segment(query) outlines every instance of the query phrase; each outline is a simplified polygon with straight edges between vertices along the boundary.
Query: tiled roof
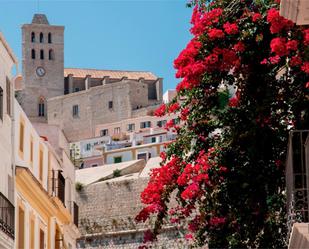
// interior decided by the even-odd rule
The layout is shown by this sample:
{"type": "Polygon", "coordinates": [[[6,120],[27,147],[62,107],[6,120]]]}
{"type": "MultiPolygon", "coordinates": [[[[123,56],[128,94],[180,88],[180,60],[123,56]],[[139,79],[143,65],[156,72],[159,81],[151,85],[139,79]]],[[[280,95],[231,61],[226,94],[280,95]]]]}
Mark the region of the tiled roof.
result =
{"type": "Polygon", "coordinates": [[[111,70],[104,70],[90,69],[70,68],[65,68],[64,71],[64,76],[66,77],[70,74],[71,74],[75,77],[81,78],[85,78],[87,75],[91,75],[92,78],[103,78],[104,76],[108,76],[111,78],[116,79],[120,79],[124,77],[128,77],[126,78],[131,79],[137,80],[141,78],[143,78],[147,80],[156,80],[158,77],[154,75],[154,74],[150,72],[136,71],[131,71],[111,70]]]}

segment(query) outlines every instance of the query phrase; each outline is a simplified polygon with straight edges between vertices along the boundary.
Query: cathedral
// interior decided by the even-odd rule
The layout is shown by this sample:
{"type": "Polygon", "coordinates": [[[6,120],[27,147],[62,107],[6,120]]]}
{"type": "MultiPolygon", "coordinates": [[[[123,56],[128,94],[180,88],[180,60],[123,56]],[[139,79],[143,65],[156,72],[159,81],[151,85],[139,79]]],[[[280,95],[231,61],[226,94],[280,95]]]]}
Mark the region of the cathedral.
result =
{"type": "Polygon", "coordinates": [[[124,119],[150,114],[162,101],[162,89],[163,79],[158,77],[151,72],[137,71],[105,70],[74,68],[64,68],[64,26],[50,25],[47,18],[44,14],[35,14],[31,23],[22,25],[22,76],[19,80],[20,84],[16,87],[18,100],[27,115],[32,122],[46,122],[51,125],[57,125],[62,129],[70,142],[76,141],[94,136],[95,125],[120,121],[124,119]]]}

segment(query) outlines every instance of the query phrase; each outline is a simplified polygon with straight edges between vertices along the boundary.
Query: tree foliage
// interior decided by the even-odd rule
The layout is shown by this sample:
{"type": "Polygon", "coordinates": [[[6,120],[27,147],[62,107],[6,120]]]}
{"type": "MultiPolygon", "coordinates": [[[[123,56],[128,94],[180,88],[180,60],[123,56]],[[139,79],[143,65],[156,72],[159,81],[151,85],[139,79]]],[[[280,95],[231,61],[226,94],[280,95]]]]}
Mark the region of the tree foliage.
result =
{"type": "Polygon", "coordinates": [[[309,127],[309,82],[309,27],[297,26],[279,15],[279,0],[215,0],[213,1],[195,1],[191,4],[194,8],[191,21],[193,38],[175,61],[176,77],[182,79],[177,88],[178,95],[172,103],[160,107],[155,114],[159,116],[169,113],[178,113],[182,124],[167,123],[167,129],[177,130],[178,138],[167,146],[167,152],[162,154],[163,162],[161,168],[153,170],[149,183],[141,195],[142,201],[146,206],[135,219],[145,221],[152,215],[156,215],[157,219],[151,236],[147,233],[146,240],[154,239],[159,232],[162,225],[166,220],[177,224],[184,220],[188,222],[188,239],[193,239],[197,246],[208,244],[209,248],[278,248],[286,247],[286,219],[284,167],[289,133],[291,129],[303,129],[309,127]],[[176,192],[178,206],[169,210],[168,205],[172,192],[176,192]],[[227,94],[228,89],[231,96],[227,94]]]}

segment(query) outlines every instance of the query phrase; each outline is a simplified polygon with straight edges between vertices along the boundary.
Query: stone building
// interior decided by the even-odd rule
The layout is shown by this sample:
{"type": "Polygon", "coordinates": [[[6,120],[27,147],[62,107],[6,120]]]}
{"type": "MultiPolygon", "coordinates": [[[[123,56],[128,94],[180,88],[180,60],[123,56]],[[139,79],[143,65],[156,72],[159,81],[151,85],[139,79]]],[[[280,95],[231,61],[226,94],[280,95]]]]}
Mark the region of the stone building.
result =
{"type": "Polygon", "coordinates": [[[58,125],[63,130],[69,141],[76,141],[94,136],[94,127],[99,124],[119,121],[132,117],[142,109],[147,111],[162,102],[162,79],[150,72],[106,70],[64,68],[64,26],[50,25],[45,15],[35,14],[31,24],[22,25],[23,75],[23,83],[18,95],[19,102],[31,121],[46,122],[53,125],[58,125]]]}

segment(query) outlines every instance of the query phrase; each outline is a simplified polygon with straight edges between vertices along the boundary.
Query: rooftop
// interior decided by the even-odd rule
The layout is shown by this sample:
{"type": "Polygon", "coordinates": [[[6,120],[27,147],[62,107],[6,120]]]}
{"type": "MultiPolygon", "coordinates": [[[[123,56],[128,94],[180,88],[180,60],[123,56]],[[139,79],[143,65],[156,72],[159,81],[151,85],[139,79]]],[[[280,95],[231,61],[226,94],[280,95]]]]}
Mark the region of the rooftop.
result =
{"type": "Polygon", "coordinates": [[[132,71],[112,70],[105,70],[91,69],[71,68],[65,68],[64,71],[64,76],[66,77],[71,74],[75,77],[81,78],[85,78],[88,74],[89,75],[93,78],[102,78],[107,76],[114,79],[120,79],[124,77],[128,77],[126,78],[131,79],[137,80],[141,78],[143,78],[146,80],[155,80],[159,78],[153,74],[154,73],[143,71],[132,71]]]}
{"type": "Polygon", "coordinates": [[[47,18],[45,14],[34,14],[32,21],[32,24],[40,24],[49,25],[48,19],[47,18]]]}

